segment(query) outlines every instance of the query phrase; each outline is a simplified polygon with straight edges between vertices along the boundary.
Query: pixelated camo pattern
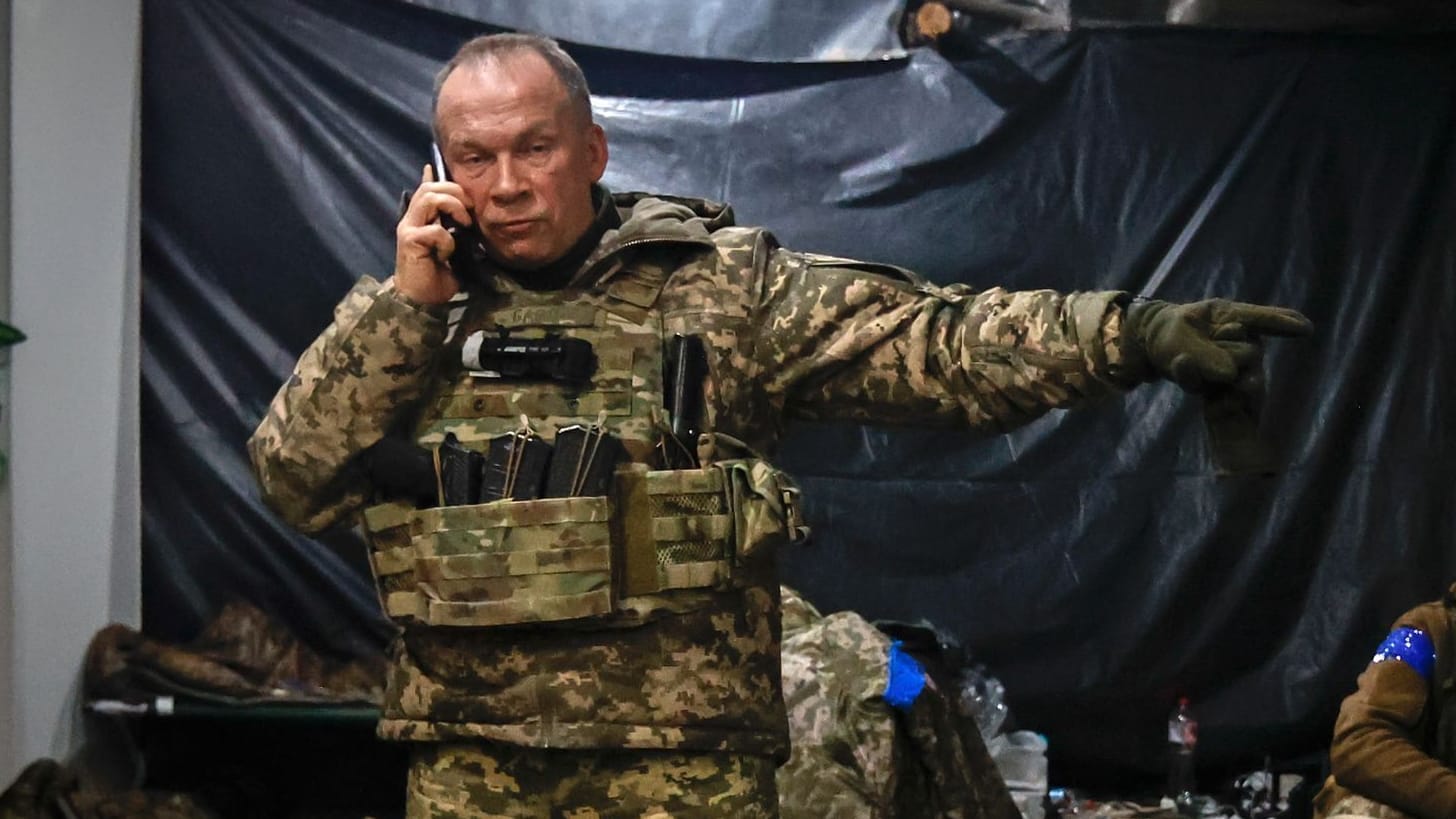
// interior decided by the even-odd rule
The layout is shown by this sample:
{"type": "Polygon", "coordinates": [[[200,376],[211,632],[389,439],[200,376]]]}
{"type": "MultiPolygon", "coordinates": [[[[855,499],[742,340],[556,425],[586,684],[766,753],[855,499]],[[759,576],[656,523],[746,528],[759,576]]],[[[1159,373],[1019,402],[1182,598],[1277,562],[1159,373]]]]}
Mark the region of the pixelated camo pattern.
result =
{"type": "Polygon", "coordinates": [[[568,752],[473,744],[418,745],[412,754],[407,791],[406,819],[482,819],[486,817],[613,819],[724,817],[767,819],[776,815],[773,762],[765,757],[713,753],[649,752],[568,752]]]}
{"type": "MultiPolygon", "coordinates": [[[[362,280],[336,310],[334,322],[304,354],[248,444],[266,501],[292,524],[311,533],[348,520],[372,499],[356,457],[390,430],[411,426],[427,441],[451,428],[479,437],[522,405],[553,423],[570,418],[594,420],[604,409],[631,438],[660,396],[660,374],[647,361],[673,333],[698,334],[709,351],[705,426],[771,454],[788,418],[873,420],[888,423],[1004,429],[1112,389],[1108,374],[1114,294],[1020,293],[933,288],[906,271],[785,251],[763,230],[733,227],[730,209],[706,203],[631,194],[617,197],[623,226],[607,233],[573,284],[594,312],[561,311],[586,334],[615,323],[624,344],[606,354],[596,404],[569,406],[568,397],[538,391],[479,394],[448,373],[469,327],[528,326],[540,316],[519,289],[503,287],[456,306],[462,325],[448,338],[442,312],[411,305],[387,284],[362,280]]],[[[536,746],[689,748],[780,755],[787,751],[779,677],[778,587],[771,554],[740,568],[750,583],[727,592],[682,591],[648,598],[612,627],[508,629],[408,629],[397,647],[382,733],[401,739],[483,737],[536,746]]]]}
{"type": "Polygon", "coordinates": [[[388,680],[382,734],[405,740],[489,739],[534,747],[617,748],[684,748],[770,755],[787,754],[778,669],[777,598],[758,585],[736,592],[704,593],[702,608],[651,618],[638,627],[557,627],[477,629],[406,628],[388,680]]]}
{"type": "Polygon", "coordinates": [[[789,715],[792,756],[777,774],[781,808],[784,819],[870,819],[877,816],[904,819],[1017,819],[1020,814],[994,761],[986,750],[972,719],[961,713],[931,678],[908,711],[893,710],[882,698],[888,681],[889,638],[852,611],[822,616],[794,590],[782,588],[784,633],[783,648],[784,690],[789,715]]]}
{"type": "Polygon", "coordinates": [[[363,476],[351,469],[352,458],[381,439],[404,409],[418,402],[430,384],[418,374],[430,370],[447,329],[441,313],[414,305],[395,292],[391,282],[382,284],[365,276],[334,310],[333,322],[303,354],[247,445],[264,500],[288,522],[307,533],[321,532],[370,501],[370,490],[363,476]]]}
{"type": "Polygon", "coordinates": [[[866,819],[893,815],[896,780],[895,719],[882,696],[888,679],[888,637],[858,615],[846,611],[823,617],[795,591],[784,587],[783,681],[793,751],[787,763],[779,769],[777,779],[783,819],[866,819]]]}

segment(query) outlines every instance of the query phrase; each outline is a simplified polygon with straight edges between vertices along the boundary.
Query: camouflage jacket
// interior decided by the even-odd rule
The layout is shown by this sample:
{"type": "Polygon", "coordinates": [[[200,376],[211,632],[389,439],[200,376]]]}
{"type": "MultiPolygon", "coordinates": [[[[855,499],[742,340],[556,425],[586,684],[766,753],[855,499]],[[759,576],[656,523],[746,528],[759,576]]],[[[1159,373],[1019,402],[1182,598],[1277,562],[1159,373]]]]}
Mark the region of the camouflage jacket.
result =
{"type": "Polygon", "coordinates": [[[841,612],[826,618],[793,590],[783,586],[783,683],[792,743],[791,757],[776,773],[783,819],[876,819],[893,816],[898,767],[895,719],[883,696],[887,683],[889,638],[853,612],[841,612]]]}
{"type": "Polygon", "coordinates": [[[936,680],[944,665],[935,661],[924,666],[925,687],[908,707],[892,708],[885,696],[890,680],[890,637],[854,612],[838,612],[825,617],[790,587],[782,587],[783,683],[793,749],[789,760],[776,771],[782,819],[968,819],[1016,819],[1020,816],[997,766],[986,750],[972,718],[961,713],[946,692],[954,689],[936,680]]]}
{"type": "MultiPolygon", "coordinates": [[[[1068,294],[934,287],[905,270],[784,250],[765,230],[734,226],[730,208],[694,200],[629,194],[614,197],[622,225],[607,232],[566,290],[597,294],[623,315],[656,314],[664,339],[676,333],[699,335],[709,351],[704,429],[733,436],[761,452],[771,452],[788,420],[838,419],[889,424],[1006,429],[1113,389],[1118,322],[1117,293],[1068,294]]],[[[754,584],[730,591],[687,594],[624,629],[407,629],[397,647],[382,731],[389,736],[420,739],[478,736],[527,745],[593,747],[679,747],[783,755],[788,751],[779,673],[778,589],[770,566],[754,584]]],[[[460,333],[449,334],[450,320],[501,308],[495,295],[481,292],[453,311],[413,304],[387,283],[364,279],[340,302],[331,326],[306,350],[248,445],[266,500],[283,518],[308,533],[346,522],[371,499],[372,489],[358,455],[402,426],[427,439],[443,362],[459,358],[460,333]]]]}

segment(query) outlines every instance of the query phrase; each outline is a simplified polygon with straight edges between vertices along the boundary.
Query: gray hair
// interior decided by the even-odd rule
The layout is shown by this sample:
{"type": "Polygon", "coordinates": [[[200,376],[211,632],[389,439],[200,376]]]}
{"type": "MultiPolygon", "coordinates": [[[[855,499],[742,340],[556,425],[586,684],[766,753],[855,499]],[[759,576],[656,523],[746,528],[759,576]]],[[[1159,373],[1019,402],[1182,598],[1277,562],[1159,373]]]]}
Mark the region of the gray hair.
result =
{"type": "Polygon", "coordinates": [[[590,94],[584,74],[578,64],[552,38],[528,33],[500,33],[477,37],[465,43],[437,74],[434,82],[431,111],[432,115],[432,128],[439,137],[436,121],[441,88],[452,72],[463,66],[482,67],[492,62],[532,52],[544,59],[565,89],[569,103],[585,125],[593,122],[590,94]]]}

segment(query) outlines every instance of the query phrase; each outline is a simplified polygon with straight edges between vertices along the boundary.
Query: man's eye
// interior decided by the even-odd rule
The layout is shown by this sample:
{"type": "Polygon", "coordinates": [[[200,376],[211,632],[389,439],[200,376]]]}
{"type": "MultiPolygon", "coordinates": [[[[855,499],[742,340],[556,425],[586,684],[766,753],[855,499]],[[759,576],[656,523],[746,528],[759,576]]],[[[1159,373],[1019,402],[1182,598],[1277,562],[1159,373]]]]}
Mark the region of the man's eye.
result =
{"type": "Polygon", "coordinates": [[[455,166],[458,176],[469,178],[476,178],[490,167],[490,160],[488,156],[477,154],[464,156],[455,166]]]}

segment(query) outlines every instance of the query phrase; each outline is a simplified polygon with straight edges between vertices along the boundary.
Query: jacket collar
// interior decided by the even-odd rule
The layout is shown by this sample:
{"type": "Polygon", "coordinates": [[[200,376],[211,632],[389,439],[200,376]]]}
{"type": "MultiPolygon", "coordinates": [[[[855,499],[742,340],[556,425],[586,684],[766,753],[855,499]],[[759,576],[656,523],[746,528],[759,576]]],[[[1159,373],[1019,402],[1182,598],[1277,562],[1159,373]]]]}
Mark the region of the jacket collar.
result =
{"type": "MultiPolygon", "coordinates": [[[[635,192],[613,194],[599,184],[594,189],[594,197],[600,195],[602,204],[598,216],[598,225],[607,225],[594,249],[587,255],[578,272],[567,281],[566,287],[607,291],[608,283],[627,267],[634,254],[648,249],[674,245],[689,248],[714,247],[710,236],[715,230],[735,224],[731,206],[706,200],[635,192]]],[[[496,270],[494,290],[526,289],[509,274],[502,279],[496,270]]]]}

